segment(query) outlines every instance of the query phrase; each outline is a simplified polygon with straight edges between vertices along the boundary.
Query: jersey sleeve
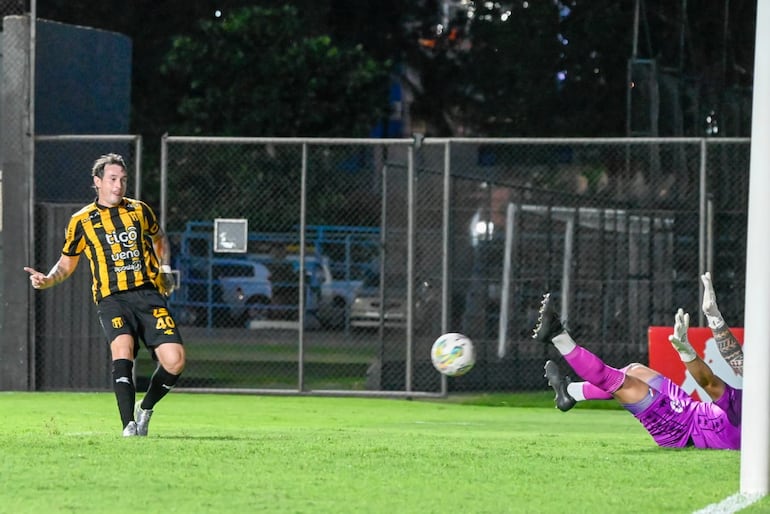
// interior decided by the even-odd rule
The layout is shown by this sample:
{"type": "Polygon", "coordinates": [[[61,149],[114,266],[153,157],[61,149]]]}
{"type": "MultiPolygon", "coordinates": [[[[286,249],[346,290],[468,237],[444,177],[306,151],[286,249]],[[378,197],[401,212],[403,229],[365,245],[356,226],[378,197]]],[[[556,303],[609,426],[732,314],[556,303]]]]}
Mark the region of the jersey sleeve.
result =
{"type": "Polygon", "coordinates": [[[81,218],[74,216],[70,220],[65,231],[65,241],[62,250],[62,254],[69,256],[76,256],[81,254],[85,248],[86,242],[85,235],[82,227],[81,218]]]}
{"type": "Polygon", "coordinates": [[[145,202],[141,202],[142,207],[143,217],[145,225],[144,229],[149,236],[155,236],[160,230],[160,226],[156,215],[152,209],[145,202]]]}

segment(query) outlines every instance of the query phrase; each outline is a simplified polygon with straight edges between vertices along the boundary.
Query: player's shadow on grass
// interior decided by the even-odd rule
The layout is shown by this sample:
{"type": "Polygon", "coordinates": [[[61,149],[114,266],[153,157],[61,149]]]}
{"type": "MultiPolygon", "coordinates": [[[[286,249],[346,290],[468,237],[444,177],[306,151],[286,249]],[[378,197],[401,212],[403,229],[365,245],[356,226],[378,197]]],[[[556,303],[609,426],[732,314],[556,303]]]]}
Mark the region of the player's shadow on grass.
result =
{"type": "Polygon", "coordinates": [[[696,448],[695,446],[690,446],[677,448],[669,447],[662,447],[654,445],[649,448],[642,448],[634,450],[627,450],[623,452],[627,454],[648,455],[653,454],[661,452],[701,452],[705,449],[696,448]]]}
{"type": "Polygon", "coordinates": [[[213,441],[238,441],[261,440],[258,436],[245,436],[225,435],[221,436],[203,435],[196,435],[159,435],[152,438],[156,439],[179,440],[193,440],[204,441],[208,440],[213,441]]]}

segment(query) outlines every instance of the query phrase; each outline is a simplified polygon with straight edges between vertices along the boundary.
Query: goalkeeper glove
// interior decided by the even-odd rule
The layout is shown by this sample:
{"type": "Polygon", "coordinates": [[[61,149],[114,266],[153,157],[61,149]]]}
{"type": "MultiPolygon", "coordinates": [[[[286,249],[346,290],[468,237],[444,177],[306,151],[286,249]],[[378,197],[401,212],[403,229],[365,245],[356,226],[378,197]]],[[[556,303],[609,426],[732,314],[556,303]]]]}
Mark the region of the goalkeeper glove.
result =
{"type": "Polygon", "coordinates": [[[689,315],[680,308],[675,315],[674,332],[669,338],[670,343],[679,354],[682,362],[689,362],[694,360],[698,355],[687,339],[687,333],[689,326],[689,315]]]}
{"type": "Polygon", "coordinates": [[[712,330],[721,327],[725,323],[721,313],[718,308],[710,272],[706,272],[701,278],[704,288],[704,293],[702,305],[703,312],[707,319],[708,325],[712,330]]]}

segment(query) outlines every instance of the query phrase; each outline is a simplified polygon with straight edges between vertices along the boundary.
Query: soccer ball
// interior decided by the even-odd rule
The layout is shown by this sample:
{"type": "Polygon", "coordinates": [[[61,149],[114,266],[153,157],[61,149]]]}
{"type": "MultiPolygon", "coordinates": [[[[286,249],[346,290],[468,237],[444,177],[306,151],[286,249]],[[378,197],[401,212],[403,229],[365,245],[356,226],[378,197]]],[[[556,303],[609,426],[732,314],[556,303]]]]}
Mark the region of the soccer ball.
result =
{"type": "Polygon", "coordinates": [[[431,349],[431,360],[435,368],[441,373],[448,376],[461,376],[471,370],[475,363],[475,353],[472,341],[465,335],[458,333],[448,333],[440,336],[434,343],[431,349]]]}

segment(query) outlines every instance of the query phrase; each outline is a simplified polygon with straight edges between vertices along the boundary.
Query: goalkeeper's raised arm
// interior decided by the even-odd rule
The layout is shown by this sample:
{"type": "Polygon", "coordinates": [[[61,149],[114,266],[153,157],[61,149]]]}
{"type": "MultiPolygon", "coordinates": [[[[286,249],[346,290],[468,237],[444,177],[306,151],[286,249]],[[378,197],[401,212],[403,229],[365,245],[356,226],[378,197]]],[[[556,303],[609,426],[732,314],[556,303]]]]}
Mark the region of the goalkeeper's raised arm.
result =
{"type": "Polygon", "coordinates": [[[720,353],[737,375],[743,376],[743,352],[740,344],[730,330],[717,306],[716,297],[710,271],[700,277],[704,287],[704,292],[702,304],[702,309],[715,340],[720,353]]]}

